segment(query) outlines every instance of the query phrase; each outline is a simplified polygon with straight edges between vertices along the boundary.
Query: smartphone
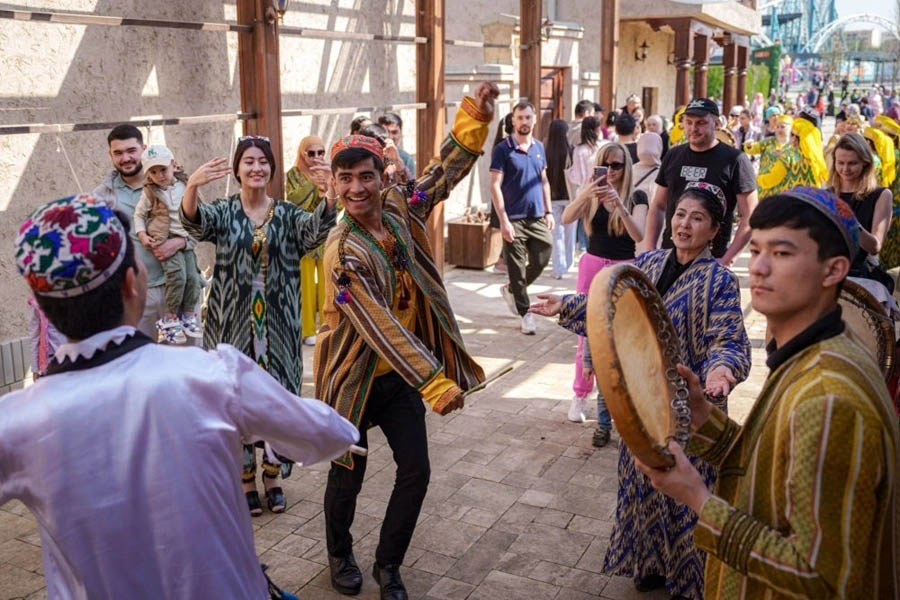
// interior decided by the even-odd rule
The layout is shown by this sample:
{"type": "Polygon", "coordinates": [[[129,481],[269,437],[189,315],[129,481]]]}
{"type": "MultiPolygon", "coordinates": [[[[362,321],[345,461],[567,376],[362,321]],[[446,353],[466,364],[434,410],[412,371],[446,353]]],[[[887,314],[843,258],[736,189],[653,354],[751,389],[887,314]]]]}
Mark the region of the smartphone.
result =
{"type": "Polygon", "coordinates": [[[604,166],[594,166],[594,172],[593,179],[596,180],[602,179],[604,181],[602,182],[605,186],[607,176],[608,168],[604,166]]]}

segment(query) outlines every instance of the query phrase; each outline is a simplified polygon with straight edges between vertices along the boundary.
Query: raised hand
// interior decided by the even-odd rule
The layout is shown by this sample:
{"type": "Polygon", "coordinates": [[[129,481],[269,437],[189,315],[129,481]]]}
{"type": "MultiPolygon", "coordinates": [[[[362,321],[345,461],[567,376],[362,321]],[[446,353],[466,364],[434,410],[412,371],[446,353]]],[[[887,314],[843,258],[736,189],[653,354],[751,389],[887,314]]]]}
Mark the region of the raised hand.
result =
{"type": "Polygon", "coordinates": [[[492,117],[495,111],[495,102],[499,95],[499,88],[494,82],[484,81],[476,89],[474,95],[479,107],[479,110],[486,115],[492,117]]]}
{"type": "Polygon", "coordinates": [[[218,157],[202,165],[190,175],[187,184],[190,187],[199,187],[227,176],[233,171],[227,163],[227,159],[222,157],[218,157]]]}

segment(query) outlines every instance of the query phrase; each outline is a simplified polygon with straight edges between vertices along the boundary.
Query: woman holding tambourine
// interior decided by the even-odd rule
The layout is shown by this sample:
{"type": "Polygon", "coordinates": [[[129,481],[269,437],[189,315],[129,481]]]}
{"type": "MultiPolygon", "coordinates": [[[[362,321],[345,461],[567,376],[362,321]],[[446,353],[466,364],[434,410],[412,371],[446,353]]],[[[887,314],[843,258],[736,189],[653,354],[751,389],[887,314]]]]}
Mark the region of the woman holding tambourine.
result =
{"type": "MultiPolygon", "coordinates": [[[[576,289],[579,293],[587,293],[594,275],[607,265],[634,259],[636,243],[642,242],[645,220],[649,204],[647,195],[642,191],[633,191],[632,166],[629,152],[620,143],[609,143],[598,150],[592,179],[580,188],[576,197],[564,210],[561,221],[564,226],[582,219],[588,239],[587,252],[579,259],[576,289]]],[[[586,339],[581,335],[575,357],[574,396],[568,414],[569,421],[583,422],[586,401],[594,386],[593,373],[581,363],[586,339]]],[[[596,447],[604,447],[610,439],[611,419],[602,396],[598,394],[598,423],[593,442],[596,447]]]]}
{"type": "MultiPolygon", "coordinates": [[[[655,250],[640,254],[634,263],[653,282],[663,301],[680,343],[682,362],[700,375],[710,396],[720,399],[719,404],[724,408],[725,398],[734,386],[747,377],[750,367],[750,344],[744,328],[737,277],[713,258],[708,248],[724,219],[725,197],[719,187],[701,182],[691,182],[677,201],[672,223],[674,250],[655,250]]],[[[619,485],[615,523],[604,561],[604,572],[609,575],[632,576],[639,591],[647,591],[664,585],[667,593],[674,598],[702,599],[705,554],[694,547],[692,533],[697,521],[696,513],[655,491],[648,480],[635,468],[632,455],[624,444],[620,444],[618,472],[619,485]]],[[[546,302],[532,306],[532,311],[547,316],[560,315],[560,325],[582,335],[585,331],[586,294],[565,296],[541,296],[546,302]]],[[[700,459],[691,459],[710,488],[717,478],[715,469],[700,459]]]]}

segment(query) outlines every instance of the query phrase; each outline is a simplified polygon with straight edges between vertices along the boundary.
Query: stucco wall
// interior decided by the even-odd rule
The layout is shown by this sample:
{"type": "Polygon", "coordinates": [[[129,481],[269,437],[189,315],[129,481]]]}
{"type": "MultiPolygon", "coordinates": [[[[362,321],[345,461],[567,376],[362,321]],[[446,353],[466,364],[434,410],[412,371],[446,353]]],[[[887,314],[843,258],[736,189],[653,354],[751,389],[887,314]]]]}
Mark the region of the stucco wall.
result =
{"type": "Polygon", "coordinates": [[[665,29],[655,32],[643,22],[627,22],[620,25],[618,67],[617,108],[623,106],[628,96],[633,93],[640,97],[644,87],[657,87],[658,91],[657,112],[669,118],[674,111],[676,70],[674,65],[667,65],[667,58],[673,50],[674,35],[665,29]],[[635,54],[644,41],[648,45],[646,61],[635,61],[635,54]]]}

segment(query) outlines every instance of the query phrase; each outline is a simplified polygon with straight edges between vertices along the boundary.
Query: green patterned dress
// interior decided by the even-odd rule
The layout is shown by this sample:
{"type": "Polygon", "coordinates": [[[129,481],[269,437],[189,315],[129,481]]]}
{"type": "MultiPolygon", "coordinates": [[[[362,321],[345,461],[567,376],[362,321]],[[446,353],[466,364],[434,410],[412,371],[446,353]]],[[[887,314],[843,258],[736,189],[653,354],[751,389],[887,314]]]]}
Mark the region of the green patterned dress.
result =
{"type": "MultiPolygon", "coordinates": [[[[892,207],[892,214],[889,228],[885,238],[883,246],[879,256],[882,266],[886,269],[891,269],[900,266],[900,175],[894,178],[890,188],[893,200],[892,207]]],[[[900,148],[895,148],[895,165],[900,166],[900,148]]]]}

